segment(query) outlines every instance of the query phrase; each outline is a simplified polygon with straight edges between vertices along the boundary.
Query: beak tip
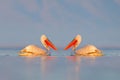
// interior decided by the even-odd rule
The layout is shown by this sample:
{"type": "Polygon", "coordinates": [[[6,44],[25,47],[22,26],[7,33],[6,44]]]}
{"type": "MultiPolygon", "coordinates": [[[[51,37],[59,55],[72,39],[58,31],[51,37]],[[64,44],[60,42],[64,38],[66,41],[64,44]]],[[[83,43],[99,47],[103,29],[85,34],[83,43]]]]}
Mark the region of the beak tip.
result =
{"type": "Polygon", "coordinates": [[[77,41],[76,39],[72,40],[64,49],[65,50],[67,50],[71,47],[75,45],[76,45],[77,41]]]}
{"type": "Polygon", "coordinates": [[[69,48],[65,47],[64,50],[67,50],[69,48]]]}
{"type": "Polygon", "coordinates": [[[54,50],[58,50],[56,47],[54,50]]]}

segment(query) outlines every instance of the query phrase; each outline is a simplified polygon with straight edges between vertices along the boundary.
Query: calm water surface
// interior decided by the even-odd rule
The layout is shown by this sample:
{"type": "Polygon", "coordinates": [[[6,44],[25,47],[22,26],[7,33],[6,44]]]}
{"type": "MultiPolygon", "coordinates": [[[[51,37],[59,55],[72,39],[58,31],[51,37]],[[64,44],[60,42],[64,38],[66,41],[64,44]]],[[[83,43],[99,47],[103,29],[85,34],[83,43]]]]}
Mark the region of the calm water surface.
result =
{"type": "Polygon", "coordinates": [[[67,51],[60,50],[55,52],[56,51],[50,51],[52,56],[42,57],[22,57],[18,56],[19,49],[0,49],[0,80],[120,80],[120,50],[118,49],[104,49],[103,52],[106,55],[102,57],[80,57],[68,56],[72,54],[73,54],[71,50],[67,51]]]}

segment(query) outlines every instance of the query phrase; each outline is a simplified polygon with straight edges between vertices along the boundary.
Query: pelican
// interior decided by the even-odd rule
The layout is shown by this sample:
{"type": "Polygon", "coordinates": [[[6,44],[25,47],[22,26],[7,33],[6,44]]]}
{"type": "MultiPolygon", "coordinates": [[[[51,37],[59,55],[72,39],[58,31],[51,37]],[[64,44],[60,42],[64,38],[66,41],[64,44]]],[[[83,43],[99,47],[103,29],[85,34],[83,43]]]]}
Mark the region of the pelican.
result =
{"type": "Polygon", "coordinates": [[[42,35],[40,39],[40,40],[43,45],[47,50],[47,51],[38,47],[37,45],[32,45],[34,44],[30,45],[27,46],[21,50],[19,55],[22,56],[45,56],[49,55],[48,52],[50,49],[51,47],[53,50],[57,50],[57,49],[54,45],[46,36],[47,35],[42,35]]]}
{"type": "Polygon", "coordinates": [[[64,49],[65,50],[69,49],[71,47],[73,48],[71,49],[75,52],[75,56],[103,56],[102,51],[98,49],[93,45],[87,45],[77,50],[76,49],[79,45],[80,44],[82,39],[80,35],[77,35],[64,49]]]}

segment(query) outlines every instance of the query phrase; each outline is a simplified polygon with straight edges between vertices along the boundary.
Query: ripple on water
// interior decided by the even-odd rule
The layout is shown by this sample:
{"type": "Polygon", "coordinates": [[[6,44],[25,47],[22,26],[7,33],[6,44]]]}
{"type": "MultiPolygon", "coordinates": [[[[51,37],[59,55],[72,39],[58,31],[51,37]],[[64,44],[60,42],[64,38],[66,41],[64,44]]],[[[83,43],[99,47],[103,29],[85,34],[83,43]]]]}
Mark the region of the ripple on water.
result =
{"type": "MultiPolygon", "coordinates": [[[[21,50],[17,49],[0,49],[0,56],[18,56],[18,52],[21,50]]],[[[62,50],[55,51],[51,50],[50,52],[52,56],[71,56],[69,55],[74,54],[71,50],[66,51],[62,50]]],[[[105,49],[107,50],[102,50],[102,51],[105,57],[106,56],[120,56],[120,49],[113,49],[115,50],[111,49],[105,49]]]]}

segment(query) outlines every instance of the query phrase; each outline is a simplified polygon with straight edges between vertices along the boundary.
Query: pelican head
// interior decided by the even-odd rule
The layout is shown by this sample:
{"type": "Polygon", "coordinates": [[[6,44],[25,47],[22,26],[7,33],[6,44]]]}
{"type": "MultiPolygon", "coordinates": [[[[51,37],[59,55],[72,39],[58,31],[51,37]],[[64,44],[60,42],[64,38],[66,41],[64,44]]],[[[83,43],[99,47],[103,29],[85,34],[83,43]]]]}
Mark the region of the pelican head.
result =
{"type": "Polygon", "coordinates": [[[42,35],[40,39],[40,40],[44,47],[48,50],[50,50],[50,48],[55,49],[53,50],[57,50],[57,49],[54,45],[46,36],[47,35],[42,35]]]}
{"type": "Polygon", "coordinates": [[[74,50],[78,47],[81,42],[82,39],[80,35],[78,34],[66,47],[63,49],[65,50],[69,49],[71,46],[73,51],[74,50]]]}

